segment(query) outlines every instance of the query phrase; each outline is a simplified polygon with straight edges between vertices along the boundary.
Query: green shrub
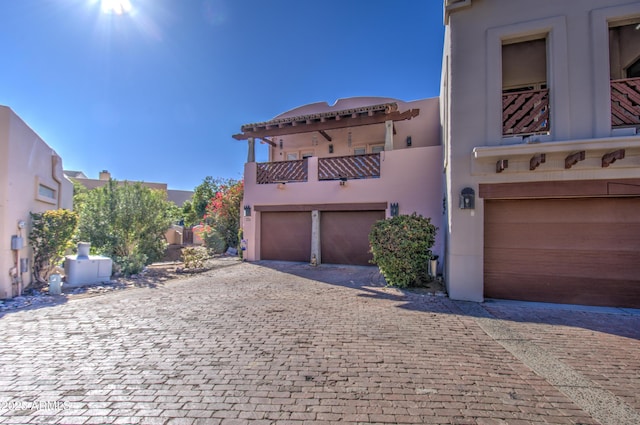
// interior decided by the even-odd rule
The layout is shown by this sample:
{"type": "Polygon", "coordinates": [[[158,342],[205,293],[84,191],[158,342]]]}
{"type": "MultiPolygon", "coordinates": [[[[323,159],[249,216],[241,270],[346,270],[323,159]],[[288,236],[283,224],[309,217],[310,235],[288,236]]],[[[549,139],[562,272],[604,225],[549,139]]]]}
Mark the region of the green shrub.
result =
{"type": "Polygon", "coordinates": [[[206,260],[210,258],[207,250],[205,247],[197,246],[190,246],[182,249],[182,258],[186,269],[196,269],[204,267],[206,260]]]}
{"type": "Polygon", "coordinates": [[[120,257],[118,256],[113,259],[114,265],[114,269],[116,274],[122,274],[126,276],[134,275],[139,273],[143,271],[145,267],[148,263],[148,259],[146,255],[141,253],[133,253],[126,256],[120,257]]]}
{"type": "Polygon", "coordinates": [[[43,213],[31,213],[32,227],[29,238],[34,253],[33,268],[34,278],[41,283],[45,283],[64,257],[65,250],[70,247],[71,242],[78,223],[78,216],[75,212],[62,209],[50,210],[43,213]]]}
{"type": "Polygon", "coordinates": [[[113,258],[116,271],[127,275],[139,273],[145,266],[162,258],[167,245],[164,234],[174,219],[175,206],[166,200],[166,192],[148,188],[139,183],[118,182],[111,179],[105,186],[88,191],[84,193],[78,208],[80,215],[77,238],[91,242],[93,252],[113,258]]]}
{"type": "Polygon", "coordinates": [[[389,285],[401,287],[405,287],[418,284],[428,279],[428,263],[432,256],[430,248],[434,245],[437,228],[431,224],[430,220],[415,213],[411,215],[402,215],[379,221],[375,223],[369,235],[369,239],[373,258],[372,263],[377,265],[389,285]]]}
{"type": "Polygon", "coordinates": [[[217,230],[210,226],[205,226],[205,230],[201,234],[204,244],[211,254],[221,254],[225,252],[226,248],[226,244],[225,239],[221,236],[217,230]]]}

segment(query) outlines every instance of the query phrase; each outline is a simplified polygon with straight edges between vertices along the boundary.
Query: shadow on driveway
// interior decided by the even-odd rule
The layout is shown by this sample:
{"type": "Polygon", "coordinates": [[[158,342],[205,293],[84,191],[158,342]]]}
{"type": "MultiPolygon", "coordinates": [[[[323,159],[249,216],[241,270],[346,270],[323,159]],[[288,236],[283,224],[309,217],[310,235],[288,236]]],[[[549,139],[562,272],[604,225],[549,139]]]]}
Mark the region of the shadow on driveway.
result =
{"type": "Polygon", "coordinates": [[[416,288],[400,289],[387,286],[383,277],[376,266],[322,265],[315,267],[305,263],[263,260],[251,263],[281,272],[328,284],[357,289],[363,293],[358,295],[364,297],[390,300],[402,303],[399,308],[425,312],[451,314],[493,318],[512,322],[573,327],[640,340],[640,310],[609,307],[594,307],[588,306],[500,300],[487,300],[482,303],[471,303],[482,307],[482,315],[476,315],[460,307],[467,302],[452,300],[445,296],[435,296],[433,291],[416,288]]]}

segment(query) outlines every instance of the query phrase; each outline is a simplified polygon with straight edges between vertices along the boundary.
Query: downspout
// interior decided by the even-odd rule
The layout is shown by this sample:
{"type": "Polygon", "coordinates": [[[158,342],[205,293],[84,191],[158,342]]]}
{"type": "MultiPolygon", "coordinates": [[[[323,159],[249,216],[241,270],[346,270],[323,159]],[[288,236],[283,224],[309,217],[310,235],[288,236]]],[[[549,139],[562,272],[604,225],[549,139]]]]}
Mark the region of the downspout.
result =
{"type": "Polygon", "coordinates": [[[58,209],[61,208],[62,200],[62,176],[58,176],[56,172],[59,165],[62,170],[61,163],[61,158],[52,150],[52,178],[56,181],[58,186],[57,189],[57,204],[56,206],[58,209]]]}
{"type": "Polygon", "coordinates": [[[25,226],[25,222],[21,220],[17,222],[18,233],[15,237],[15,243],[12,237],[12,248],[15,252],[15,259],[14,266],[9,272],[12,281],[11,296],[13,296],[14,285],[17,286],[17,295],[21,296],[23,291],[24,285],[22,274],[21,261],[20,252],[24,245],[22,237],[22,231],[25,226]]]}

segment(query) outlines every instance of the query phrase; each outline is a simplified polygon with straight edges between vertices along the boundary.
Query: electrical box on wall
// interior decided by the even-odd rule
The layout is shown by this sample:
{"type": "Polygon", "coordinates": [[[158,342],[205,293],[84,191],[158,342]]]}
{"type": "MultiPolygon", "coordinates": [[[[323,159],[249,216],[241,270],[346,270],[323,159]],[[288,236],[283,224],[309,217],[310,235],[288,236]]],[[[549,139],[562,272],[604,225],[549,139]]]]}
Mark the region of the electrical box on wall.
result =
{"type": "Polygon", "coordinates": [[[13,235],[11,239],[11,249],[14,250],[19,250],[23,248],[23,238],[16,235],[13,235]]]}

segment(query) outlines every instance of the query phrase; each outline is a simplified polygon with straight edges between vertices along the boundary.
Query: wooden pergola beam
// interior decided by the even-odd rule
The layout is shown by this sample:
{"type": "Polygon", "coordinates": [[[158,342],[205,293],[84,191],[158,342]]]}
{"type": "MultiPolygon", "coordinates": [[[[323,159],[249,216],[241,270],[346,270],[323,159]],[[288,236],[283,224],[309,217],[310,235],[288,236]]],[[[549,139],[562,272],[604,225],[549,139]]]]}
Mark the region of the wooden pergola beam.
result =
{"type": "Polygon", "coordinates": [[[331,142],[332,140],[331,136],[323,130],[319,130],[319,132],[327,141],[331,142]]]}
{"type": "Polygon", "coordinates": [[[232,137],[237,140],[245,140],[252,137],[255,138],[273,137],[318,131],[318,132],[350,127],[354,127],[382,123],[389,121],[401,121],[411,119],[419,115],[420,109],[412,109],[401,113],[397,111],[386,113],[375,114],[371,116],[367,115],[361,115],[355,118],[351,116],[344,116],[337,120],[338,116],[333,119],[328,119],[324,122],[320,121],[293,127],[292,123],[284,124],[280,127],[257,129],[233,135],[232,137]]]}
{"type": "Polygon", "coordinates": [[[265,137],[261,138],[261,140],[265,142],[266,143],[267,143],[273,147],[276,147],[276,143],[269,139],[265,137]]]}

